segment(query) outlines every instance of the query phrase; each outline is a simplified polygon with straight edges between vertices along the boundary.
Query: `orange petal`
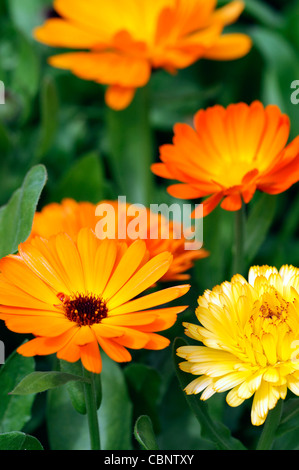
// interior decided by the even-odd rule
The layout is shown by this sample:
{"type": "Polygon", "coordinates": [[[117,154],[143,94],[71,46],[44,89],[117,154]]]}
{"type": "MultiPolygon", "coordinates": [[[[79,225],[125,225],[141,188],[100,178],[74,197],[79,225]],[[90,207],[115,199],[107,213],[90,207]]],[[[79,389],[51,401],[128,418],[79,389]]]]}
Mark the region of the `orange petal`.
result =
{"type": "Polygon", "coordinates": [[[70,342],[64,346],[60,349],[58,350],[57,354],[57,358],[60,359],[73,363],[76,362],[80,359],[81,355],[81,349],[78,345],[73,342],[70,342]]]}
{"type": "Polygon", "coordinates": [[[183,285],[179,286],[172,287],[155,292],[123,304],[111,310],[111,318],[114,318],[116,316],[140,311],[149,308],[165,304],[186,294],[190,290],[190,285],[183,285]]]}
{"type": "Polygon", "coordinates": [[[80,346],[80,349],[82,365],[89,371],[95,373],[100,373],[102,369],[102,362],[99,348],[98,344],[96,340],[93,341],[83,346],[80,346]]]}
{"type": "Polygon", "coordinates": [[[195,188],[190,185],[186,184],[176,184],[169,186],[167,189],[168,193],[172,196],[181,199],[194,199],[205,196],[206,194],[202,190],[195,188]]]}
{"type": "MultiPolygon", "coordinates": [[[[203,201],[203,217],[206,216],[212,212],[220,202],[221,201],[223,197],[223,193],[217,193],[203,201]]],[[[193,219],[194,218],[198,217],[198,211],[195,209],[192,214],[193,219]]]]}
{"type": "Polygon", "coordinates": [[[54,239],[58,258],[61,265],[61,270],[63,271],[65,279],[66,279],[69,292],[84,292],[85,287],[84,278],[81,260],[79,255],[78,250],[74,242],[71,237],[64,233],[57,235],[54,239]]]}
{"type": "Polygon", "coordinates": [[[135,93],[135,88],[123,87],[118,85],[108,86],[110,87],[106,90],[105,97],[105,101],[108,106],[116,111],[121,111],[128,107],[131,103],[134,97],[135,93]]]}
{"type": "Polygon", "coordinates": [[[123,331],[122,327],[118,327],[114,325],[113,326],[106,323],[104,325],[103,320],[101,323],[95,324],[92,325],[92,328],[97,338],[101,337],[114,338],[122,336],[124,334],[123,331]]]}
{"type": "MultiPolygon", "coordinates": [[[[41,300],[37,299],[30,294],[28,294],[12,284],[4,282],[1,278],[0,283],[1,297],[0,312],[7,313],[27,314],[31,310],[30,315],[43,315],[45,311],[46,314],[56,316],[61,314],[53,304],[47,304],[41,300]],[[11,307],[11,311],[7,309],[11,307]],[[13,310],[17,310],[14,312],[13,310]]],[[[57,298],[56,295],[54,300],[57,305],[57,298]]]]}
{"type": "Polygon", "coordinates": [[[127,282],[136,271],[141,263],[145,255],[146,251],[146,243],[142,240],[137,240],[133,243],[132,243],[122,257],[119,262],[109,281],[109,282],[104,291],[103,296],[107,302],[108,300],[119,291],[122,286],[127,282]]]}
{"type": "Polygon", "coordinates": [[[113,52],[72,52],[50,57],[49,62],[52,66],[63,69],[71,70],[74,74],[83,79],[96,81],[102,84],[113,85],[117,85],[126,88],[132,88],[144,86],[148,81],[150,77],[150,68],[149,64],[146,60],[115,53],[113,52]]]}
{"type": "Polygon", "coordinates": [[[271,172],[264,177],[260,178],[258,185],[258,189],[265,192],[269,194],[278,194],[286,190],[295,183],[299,181],[299,154],[295,159],[286,165],[275,172],[271,172]]]}
{"type": "Polygon", "coordinates": [[[38,277],[42,279],[45,283],[52,287],[54,291],[59,292],[66,292],[68,289],[63,280],[59,275],[56,270],[53,266],[38,248],[32,244],[28,242],[29,243],[24,243],[19,246],[19,253],[22,258],[26,264],[31,270],[35,272],[38,277]]]}
{"type": "Polygon", "coordinates": [[[258,153],[257,159],[260,159],[262,164],[263,162],[266,167],[273,166],[276,162],[277,158],[287,143],[290,131],[290,120],[288,116],[281,113],[280,109],[275,105],[268,105],[265,109],[265,117],[266,117],[264,133],[258,153]]]}
{"type": "Polygon", "coordinates": [[[104,239],[100,244],[97,250],[95,261],[95,291],[94,289],[95,294],[103,295],[102,294],[105,288],[110,277],[116,262],[117,252],[117,245],[115,240],[104,239]]]}
{"type": "Polygon", "coordinates": [[[235,193],[228,196],[222,201],[221,206],[224,209],[230,211],[236,211],[241,209],[242,205],[242,199],[240,194],[239,193],[235,193]]]}
{"type": "MultiPolygon", "coordinates": [[[[76,24],[83,29],[94,34],[99,34],[108,41],[111,41],[115,33],[123,29],[128,30],[132,24],[132,10],[134,7],[130,0],[117,0],[117,10],[114,2],[103,2],[99,3],[99,0],[90,0],[86,1],[78,0],[54,0],[54,8],[61,16],[71,20],[71,22],[76,24]]],[[[138,18],[146,20],[146,16],[142,16],[142,11],[138,18]]],[[[138,29],[141,27],[139,21],[137,24],[138,29]]]]}
{"type": "Polygon", "coordinates": [[[105,319],[102,320],[102,321],[104,325],[127,326],[131,326],[142,325],[147,324],[152,322],[156,319],[156,315],[152,313],[153,314],[149,314],[146,312],[138,313],[140,312],[136,312],[134,313],[130,313],[126,314],[109,316],[105,319]]]}
{"type": "Polygon", "coordinates": [[[73,339],[73,342],[79,346],[83,346],[90,343],[94,342],[95,338],[95,335],[93,329],[89,326],[80,326],[82,327],[77,327],[78,330],[76,334],[73,339]]]}
{"type": "Polygon", "coordinates": [[[127,348],[138,349],[139,349],[143,348],[146,343],[147,345],[148,339],[148,334],[134,328],[127,328],[123,327],[123,335],[114,339],[114,342],[127,348]]]}
{"type": "Polygon", "coordinates": [[[95,260],[98,247],[98,240],[92,230],[87,228],[85,229],[81,229],[78,235],[77,241],[77,245],[79,254],[81,260],[83,271],[85,292],[94,292],[95,286],[96,277],[95,272],[95,260]]]}
{"type": "Polygon", "coordinates": [[[156,309],[148,312],[149,314],[156,313],[157,317],[153,322],[146,325],[142,325],[138,326],[138,330],[145,332],[153,332],[162,331],[167,329],[171,327],[175,323],[178,314],[186,310],[187,306],[180,307],[172,307],[161,309],[156,309]]]}
{"type": "Polygon", "coordinates": [[[33,273],[19,257],[15,256],[8,256],[0,260],[0,270],[5,278],[14,285],[18,286],[25,292],[34,298],[38,299],[46,304],[54,305],[57,300],[57,298],[51,290],[38,276],[33,273]]]}
{"type": "Polygon", "coordinates": [[[256,191],[257,187],[255,183],[249,185],[244,189],[242,189],[242,195],[243,199],[246,204],[250,202],[254,195],[256,191]]]}
{"type": "Polygon", "coordinates": [[[227,25],[235,22],[239,17],[243,11],[245,6],[244,2],[243,1],[239,1],[235,0],[237,1],[232,1],[228,4],[223,7],[216,10],[215,10],[211,16],[211,20],[212,22],[216,21],[222,23],[223,25],[227,25]]]}
{"type": "Polygon", "coordinates": [[[39,41],[50,46],[55,47],[75,48],[82,49],[91,48],[100,42],[101,38],[100,35],[94,34],[60,18],[54,18],[46,21],[43,26],[39,27],[34,30],[34,37],[39,41]]]}
{"type": "Polygon", "coordinates": [[[174,179],[173,175],[172,174],[169,170],[169,169],[166,164],[160,163],[156,163],[151,165],[151,171],[156,175],[165,178],[170,179],[174,179]]]}
{"type": "Polygon", "coordinates": [[[100,346],[111,359],[117,362],[126,362],[131,361],[131,355],[126,349],[126,348],[112,340],[105,338],[106,339],[102,338],[98,339],[100,346]]]}
{"type": "Polygon", "coordinates": [[[119,290],[117,294],[110,299],[107,304],[108,309],[113,309],[119,305],[128,301],[140,294],[143,291],[150,287],[167,272],[171,264],[173,257],[170,253],[164,252],[151,259],[134,274],[130,280],[119,290]]]}
{"type": "Polygon", "coordinates": [[[144,346],[145,349],[156,350],[160,350],[165,348],[169,346],[170,342],[170,340],[169,339],[162,336],[158,335],[154,333],[150,333],[152,334],[149,334],[149,339],[148,343],[144,346]]]}
{"type": "Polygon", "coordinates": [[[204,53],[204,57],[209,59],[216,60],[231,60],[240,58],[246,55],[250,50],[252,46],[252,41],[247,35],[239,33],[234,33],[230,34],[226,34],[219,37],[215,42],[213,46],[207,49],[204,53]]]}
{"type": "Polygon", "coordinates": [[[3,318],[5,321],[7,327],[12,331],[19,333],[30,333],[36,336],[56,337],[62,334],[72,328],[72,324],[65,318],[62,315],[59,317],[39,316],[21,315],[8,315],[3,318]]]}
{"type": "Polygon", "coordinates": [[[37,355],[47,355],[52,354],[56,352],[70,342],[77,332],[78,328],[77,327],[73,327],[61,335],[51,338],[43,337],[39,337],[29,341],[21,345],[17,350],[19,354],[30,357],[37,355]]]}

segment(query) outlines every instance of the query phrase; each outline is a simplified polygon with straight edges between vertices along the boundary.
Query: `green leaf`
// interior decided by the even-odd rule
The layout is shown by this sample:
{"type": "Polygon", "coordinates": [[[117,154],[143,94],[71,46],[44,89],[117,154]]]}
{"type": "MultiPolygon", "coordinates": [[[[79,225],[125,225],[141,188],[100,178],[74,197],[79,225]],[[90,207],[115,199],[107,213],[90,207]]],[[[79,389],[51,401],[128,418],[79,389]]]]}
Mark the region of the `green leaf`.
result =
{"type": "Polygon", "coordinates": [[[281,436],[294,430],[299,428],[299,423],[298,419],[299,415],[299,398],[294,398],[285,402],[282,416],[281,421],[278,428],[276,432],[276,436],[281,436]]]}
{"type": "Polygon", "coordinates": [[[40,142],[37,151],[37,160],[41,159],[47,153],[50,148],[52,144],[58,128],[58,123],[59,101],[56,86],[54,81],[52,77],[45,77],[42,84],[41,89],[40,108],[41,106],[41,129],[40,142]]]}
{"type": "Polygon", "coordinates": [[[0,450],[43,450],[43,447],[39,441],[34,437],[29,435],[22,432],[8,432],[6,433],[0,434],[0,450]]]}
{"type": "Polygon", "coordinates": [[[194,269],[197,278],[196,280],[200,288],[201,293],[206,289],[211,289],[214,285],[222,283],[227,274],[227,268],[231,263],[232,241],[234,235],[233,231],[234,223],[234,213],[222,210],[221,207],[217,207],[214,211],[205,218],[204,223],[204,248],[211,254],[206,258],[201,260],[195,264],[194,269]],[[222,243],[218,243],[220,239],[222,243]],[[203,276],[203,272],[206,274],[203,276]]]}
{"type": "Polygon", "coordinates": [[[38,91],[40,84],[40,60],[32,43],[21,31],[16,31],[18,59],[14,73],[11,87],[16,91],[24,95],[26,102],[29,98],[28,102],[31,103],[31,101],[38,91]]]}
{"type": "MultiPolygon", "coordinates": [[[[98,414],[100,428],[101,446],[102,450],[130,450],[132,447],[131,439],[132,433],[132,404],[129,398],[126,384],[122,370],[120,366],[109,358],[102,352],[103,369],[101,373],[102,393],[102,402],[98,414]]],[[[87,416],[77,413],[71,402],[66,385],[48,392],[47,416],[48,433],[51,450],[86,450],[90,449],[89,433],[88,427],[87,416]]]]}
{"type": "Polygon", "coordinates": [[[254,258],[266,238],[268,232],[274,219],[277,201],[276,196],[266,194],[262,194],[259,199],[253,206],[246,222],[245,233],[245,255],[247,263],[250,264],[254,258]]]}
{"type": "Polygon", "coordinates": [[[7,6],[11,19],[15,25],[19,28],[26,34],[28,38],[32,38],[32,32],[34,28],[42,24],[44,20],[45,9],[48,3],[49,9],[52,2],[52,0],[26,0],[26,2],[21,2],[18,0],[6,0],[7,6]]]}
{"type": "Polygon", "coordinates": [[[47,173],[44,165],[37,165],[28,172],[24,180],[22,187],[15,191],[7,205],[0,207],[0,258],[16,252],[19,244],[25,241],[30,234],[34,215],[41,193],[47,179],[47,173]]]}
{"type": "Polygon", "coordinates": [[[291,103],[291,95],[292,91],[291,86],[292,81],[297,79],[299,75],[299,66],[297,58],[297,52],[293,43],[289,41],[283,34],[278,31],[263,27],[255,26],[250,31],[250,35],[253,40],[255,48],[259,53],[264,62],[262,72],[262,78],[261,99],[264,104],[275,104],[279,106],[282,112],[286,113],[289,117],[292,123],[291,127],[290,138],[296,137],[299,131],[298,120],[298,112],[296,107],[291,103]]]}
{"type": "Polygon", "coordinates": [[[272,29],[281,27],[283,23],[284,19],[283,15],[278,12],[272,8],[268,5],[257,0],[245,0],[245,12],[249,14],[262,23],[272,29]]]}
{"type": "Polygon", "coordinates": [[[72,404],[66,385],[47,391],[47,427],[49,444],[51,450],[89,450],[90,446],[89,429],[86,415],[82,415],[75,410],[72,404]]]}
{"type": "Polygon", "coordinates": [[[6,155],[12,148],[12,140],[8,130],[0,121],[0,149],[1,155],[6,155]]]}
{"type": "Polygon", "coordinates": [[[128,386],[129,392],[132,402],[134,405],[134,417],[135,421],[140,415],[148,415],[153,423],[156,433],[159,428],[159,415],[157,409],[161,391],[161,376],[154,368],[141,364],[129,364],[124,370],[125,376],[128,386]]]}
{"type": "MultiPolygon", "coordinates": [[[[72,403],[76,411],[81,414],[86,414],[86,405],[85,398],[84,383],[81,381],[69,381],[66,386],[72,403]]],[[[60,360],[60,367],[61,371],[66,373],[73,374],[78,376],[82,375],[82,367],[81,360],[75,363],[71,363],[66,361],[60,360]]],[[[100,374],[96,374],[95,378],[97,393],[97,408],[99,408],[101,403],[102,396],[101,385],[101,378],[100,374]]]]}
{"type": "MultiPolygon", "coordinates": [[[[207,439],[215,443],[220,450],[246,450],[245,446],[238,440],[232,437],[230,431],[226,426],[210,417],[206,404],[201,401],[198,396],[185,394],[185,397],[194,414],[200,423],[202,436],[207,439]]],[[[182,391],[193,378],[189,374],[185,373],[179,368],[179,364],[183,360],[176,355],[176,351],[178,347],[189,345],[183,338],[176,338],[173,344],[173,358],[176,372],[182,391]]]]}
{"type": "Polygon", "coordinates": [[[53,388],[61,386],[71,381],[78,381],[83,382],[87,380],[82,377],[75,375],[57,371],[52,371],[48,372],[34,372],[25,377],[10,393],[12,395],[25,395],[43,392],[53,388]]]}
{"type": "Polygon", "coordinates": [[[70,197],[78,201],[89,201],[93,203],[97,203],[103,198],[104,182],[104,173],[99,156],[96,152],[92,152],[84,156],[77,161],[75,161],[70,169],[62,178],[58,184],[56,190],[54,190],[54,196],[57,201],[59,201],[65,197],[70,197]]]}
{"type": "Polygon", "coordinates": [[[17,352],[13,352],[7,359],[4,365],[0,369],[0,432],[20,431],[31,418],[31,409],[35,397],[33,395],[29,396],[13,396],[8,393],[27,375],[34,371],[35,367],[34,359],[21,356],[17,352]]]}
{"type": "Polygon", "coordinates": [[[98,413],[100,426],[101,444],[103,450],[130,450],[132,445],[131,439],[132,433],[132,404],[129,396],[123,371],[121,367],[107,356],[102,353],[103,366],[101,374],[102,390],[102,403],[98,413]]]}
{"type": "Polygon", "coordinates": [[[135,424],[134,430],[134,434],[136,439],[142,447],[146,450],[159,450],[159,448],[154,434],[153,429],[152,423],[149,417],[144,415],[138,418],[135,424]]]}

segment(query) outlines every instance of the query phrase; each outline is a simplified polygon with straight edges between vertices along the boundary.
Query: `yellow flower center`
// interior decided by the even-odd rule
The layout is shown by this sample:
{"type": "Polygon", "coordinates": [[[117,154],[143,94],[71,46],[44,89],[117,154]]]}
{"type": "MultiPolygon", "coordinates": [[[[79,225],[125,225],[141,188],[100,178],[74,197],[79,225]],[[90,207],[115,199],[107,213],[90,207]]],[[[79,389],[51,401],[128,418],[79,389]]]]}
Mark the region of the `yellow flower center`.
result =
{"type": "Polygon", "coordinates": [[[271,299],[270,304],[267,298],[265,301],[263,298],[263,302],[260,307],[259,311],[261,315],[264,319],[270,319],[274,321],[272,322],[277,322],[278,320],[285,321],[288,315],[289,306],[289,302],[288,302],[283,299],[279,299],[277,294],[274,299],[271,299]]]}
{"type": "Polygon", "coordinates": [[[244,329],[244,339],[242,351],[243,359],[246,355],[253,367],[258,365],[264,367],[278,365],[289,361],[291,353],[292,341],[295,337],[296,333],[295,331],[297,323],[293,319],[294,309],[293,302],[285,300],[275,289],[263,293],[253,306],[252,313],[244,329]]]}
{"type": "Polygon", "coordinates": [[[63,310],[65,315],[70,321],[75,322],[80,326],[89,326],[95,323],[100,323],[102,319],[106,318],[108,313],[108,309],[104,300],[100,297],[93,294],[82,294],[78,293],[71,297],[67,296],[63,294],[58,294],[59,299],[62,301],[63,310]]]}

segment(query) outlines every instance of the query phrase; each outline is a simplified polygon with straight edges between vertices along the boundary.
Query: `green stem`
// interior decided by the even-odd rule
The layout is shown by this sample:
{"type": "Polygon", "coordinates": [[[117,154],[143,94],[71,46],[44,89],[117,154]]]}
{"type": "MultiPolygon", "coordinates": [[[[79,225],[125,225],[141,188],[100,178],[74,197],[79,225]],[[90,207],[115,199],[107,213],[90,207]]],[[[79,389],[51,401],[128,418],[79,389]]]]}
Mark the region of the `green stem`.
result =
{"type": "Polygon", "coordinates": [[[115,111],[107,108],[107,130],[111,169],[120,191],[119,195],[123,195],[127,197],[127,202],[132,203],[139,203],[147,206],[152,202],[151,199],[153,194],[154,176],[150,168],[154,160],[154,155],[153,134],[150,122],[150,107],[149,84],[147,86],[137,89],[135,97],[129,107],[121,111],[115,111]]]}
{"type": "Polygon", "coordinates": [[[141,129],[143,142],[142,143],[142,153],[136,163],[139,167],[138,171],[141,180],[139,184],[143,187],[144,193],[140,195],[146,206],[150,206],[151,200],[153,194],[154,176],[151,170],[151,166],[154,158],[153,141],[153,135],[150,120],[150,88],[149,84],[144,87],[137,90],[137,99],[139,94],[140,107],[139,110],[139,116],[141,129]]]}
{"type": "Polygon", "coordinates": [[[83,367],[83,375],[88,381],[84,382],[84,389],[85,393],[86,407],[88,422],[90,436],[90,440],[91,450],[101,450],[100,439],[99,422],[98,424],[97,406],[96,391],[94,374],[88,371],[83,367]]]}
{"type": "Polygon", "coordinates": [[[235,234],[233,268],[233,275],[238,273],[239,274],[244,274],[245,262],[244,255],[245,255],[244,251],[245,239],[245,204],[242,204],[242,208],[238,211],[236,211],[235,216],[235,234]]]}
{"type": "Polygon", "coordinates": [[[266,420],[263,431],[260,437],[256,450],[270,450],[272,447],[275,438],[275,434],[278,426],[280,422],[282,412],[283,404],[283,400],[279,399],[274,409],[270,411],[266,420]]]}

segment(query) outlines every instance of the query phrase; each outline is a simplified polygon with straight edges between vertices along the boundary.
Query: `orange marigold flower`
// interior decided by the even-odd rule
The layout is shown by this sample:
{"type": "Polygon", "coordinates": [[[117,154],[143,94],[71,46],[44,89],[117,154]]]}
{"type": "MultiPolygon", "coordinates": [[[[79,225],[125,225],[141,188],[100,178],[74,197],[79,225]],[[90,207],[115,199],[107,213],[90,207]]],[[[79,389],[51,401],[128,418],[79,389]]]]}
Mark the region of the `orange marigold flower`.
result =
{"type": "Polygon", "coordinates": [[[108,86],[106,101],[109,106],[115,109],[122,109],[128,106],[133,98],[136,88],[144,86],[149,80],[152,68],[162,68],[172,73],[179,69],[187,67],[202,57],[215,60],[230,60],[242,57],[248,53],[252,44],[250,39],[246,34],[233,33],[221,35],[225,26],[236,21],[244,8],[243,1],[233,1],[224,7],[216,10],[216,0],[114,0],[107,1],[92,0],[54,0],[54,8],[61,17],[47,20],[45,24],[35,30],[35,39],[50,46],[77,49],[81,51],[61,54],[50,58],[50,65],[69,70],[80,78],[94,81],[108,86]]]}
{"type": "Polygon", "coordinates": [[[99,240],[91,229],[86,228],[79,231],[76,243],[65,232],[52,237],[48,240],[37,237],[30,242],[25,242],[19,246],[19,254],[6,257],[0,261],[0,319],[4,320],[8,328],[14,332],[34,334],[35,338],[18,347],[18,352],[25,356],[46,355],[56,353],[58,358],[71,362],[81,360],[84,367],[91,372],[101,373],[100,348],[116,362],[131,361],[131,355],[126,348],[159,350],[168,346],[170,340],[155,333],[171,327],[175,323],[177,314],[185,310],[186,306],[177,306],[162,308],[160,306],[184,295],[189,289],[189,285],[174,287],[139,296],[143,292],[165,274],[171,264],[172,254],[164,252],[147,261],[145,242],[138,240],[130,246],[113,240],[99,240]]]}
{"type": "Polygon", "coordinates": [[[228,105],[226,109],[218,105],[197,112],[194,118],[194,129],[189,125],[180,123],[175,125],[173,143],[161,146],[160,157],[163,163],[152,164],[152,170],[155,174],[168,179],[177,180],[182,183],[169,186],[167,191],[174,197],[186,199],[200,198],[210,196],[203,201],[204,210],[202,214],[207,215],[221,202],[221,207],[226,210],[235,211],[240,209],[243,201],[248,204],[257,190],[272,194],[282,193],[299,180],[299,136],[286,146],[290,130],[290,121],[287,115],[281,113],[278,107],[274,105],[264,107],[258,100],[249,105],[242,103],[228,105]]]}
{"type": "Polygon", "coordinates": [[[150,258],[168,250],[174,257],[167,272],[161,277],[160,281],[188,280],[191,276],[186,273],[194,264],[195,260],[207,257],[209,253],[199,245],[197,250],[195,244],[192,249],[186,249],[187,240],[184,235],[184,229],[180,223],[169,222],[160,214],[155,214],[143,206],[143,210],[136,206],[116,201],[103,201],[97,205],[87,202],[77,202],[72,199],[68,198],[59,203],[52,203],[45,206],[41,211],[36,213],[34,218],[31,239],[35,236],[48,238],[52,235],[62,232],[68,233],[74,240],[81,228],[88,227],[95,231],[97,236],[101,239],[105,237],[113,239],[120,237],[120,241],[125,241],[129,246],[137,238],[133,232],[131,238],[128,233],[128,229],[135,218],[135,210],[140,212],[136,216],[136,224],[143,226],[137,228],[136,234],[145,241],[150,258]],[[113,209],[104,215],[106,207],[113,209]]]}

